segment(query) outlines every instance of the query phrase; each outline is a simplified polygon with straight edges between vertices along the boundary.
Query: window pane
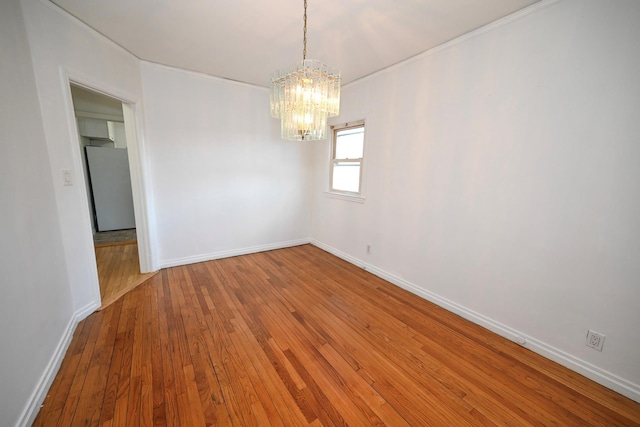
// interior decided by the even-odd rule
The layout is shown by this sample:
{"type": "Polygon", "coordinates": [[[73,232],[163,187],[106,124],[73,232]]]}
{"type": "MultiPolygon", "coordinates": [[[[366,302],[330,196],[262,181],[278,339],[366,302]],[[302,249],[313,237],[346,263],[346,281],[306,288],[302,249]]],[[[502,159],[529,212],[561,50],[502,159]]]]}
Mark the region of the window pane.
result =
{"type": "Polygon", "coordinates": [[[336,132],[336,148],[335,159],[347,159],[363,158],[364,127],[358,127],[360,128],[348,129],[336,132]]]}
{"type": "Polygon", "coordinates": [[[355,193],[359,192],[360,168],[360,163],[355,163],[339,162],[334,164],[333,171],[333,182],[332,189],[342,191],[354,192],[355,193]]]}

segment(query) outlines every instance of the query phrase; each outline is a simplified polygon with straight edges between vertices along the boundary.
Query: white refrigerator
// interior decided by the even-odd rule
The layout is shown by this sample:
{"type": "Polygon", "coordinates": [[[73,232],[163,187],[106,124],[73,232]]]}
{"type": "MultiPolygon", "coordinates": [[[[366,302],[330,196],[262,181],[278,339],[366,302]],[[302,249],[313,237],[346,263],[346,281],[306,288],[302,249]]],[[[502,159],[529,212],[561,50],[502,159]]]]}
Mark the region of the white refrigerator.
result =
{"type": "Polygon", "coordinates": [[[126,148],[118,148],[85,146],[91,188],[97,224],[97,231],[103,231],[127,229],[135,228],[135,222],[128,156],[126,148]]]}

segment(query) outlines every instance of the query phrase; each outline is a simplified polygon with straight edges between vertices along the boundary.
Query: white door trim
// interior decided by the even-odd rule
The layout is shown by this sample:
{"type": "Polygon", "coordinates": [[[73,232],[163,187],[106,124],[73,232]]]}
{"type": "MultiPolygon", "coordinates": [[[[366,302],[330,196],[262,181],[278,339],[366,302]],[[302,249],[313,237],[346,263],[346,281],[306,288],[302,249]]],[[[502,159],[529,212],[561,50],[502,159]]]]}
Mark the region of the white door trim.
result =
{"type": "MultiPolygon", "coordinates": [[[[140,269],[142,273],[157,271],[157,261],[153,250],[155,238],[155,234],[152,225],[152,202],[151,193],[148,183],[148,167],[145,154],[142,127],[143,120],[142,113],[142,101],[135,96],[120,89],[93,79],[89,76],[67,69],[61,69],[62,82],[65,86],[64,95],[65,110],[69,129],[71,149],[73,158],[73,176],[84,176],[84,171],[82,165],[82,156],[71,92],[71,84],[120,100],[123,104],[131,179],[135,218],[137,233],[140,269]]],[[[90,208],[88,204],[88,198],[84,197],[80,207],[84,212],[88,226],[82,231],[83,239],[82,245],[86,247],[87,251],[93,251],[93,238],[89,220],[90,216],[90,208]]],[[[97,268],[94,264],[95,274],[91,283],[87,284],[90,288],[95,300],[100,304],[100,295],[97,268]]]]}

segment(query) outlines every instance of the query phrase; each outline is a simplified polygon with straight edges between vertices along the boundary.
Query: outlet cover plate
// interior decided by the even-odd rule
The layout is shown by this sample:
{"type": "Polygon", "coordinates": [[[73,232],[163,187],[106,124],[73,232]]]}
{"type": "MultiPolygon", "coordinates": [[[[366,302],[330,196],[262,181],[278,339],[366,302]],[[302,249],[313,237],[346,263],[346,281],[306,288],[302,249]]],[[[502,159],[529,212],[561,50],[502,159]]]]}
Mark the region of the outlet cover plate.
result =
{"type": "Polygon", "coordinates": [[[602,351],[605,338],[605,335],[604,335],[592,330],[588,330],[587,335],[586,342],[586,346],[590,347],[598,351],[602,351]]]}

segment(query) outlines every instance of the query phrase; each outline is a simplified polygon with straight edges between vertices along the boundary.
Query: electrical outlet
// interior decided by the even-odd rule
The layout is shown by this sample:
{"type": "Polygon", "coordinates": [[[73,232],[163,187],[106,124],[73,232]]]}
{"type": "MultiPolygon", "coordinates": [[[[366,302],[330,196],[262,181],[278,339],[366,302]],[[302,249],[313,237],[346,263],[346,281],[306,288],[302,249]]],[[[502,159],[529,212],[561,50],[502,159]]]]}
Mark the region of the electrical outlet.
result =
{"type": "Polygon", "coordinates": [[[602,351],[605,338],[605,335],[599,333],[588,329],[586,340],[586,346],[593,348],[598,351],[602,351]]]}
{"type": "Polygon", "coordinates": [[[371,254],[371,245],[367,245],[366,250],[367,250],[367,254],[371,254]]]}

